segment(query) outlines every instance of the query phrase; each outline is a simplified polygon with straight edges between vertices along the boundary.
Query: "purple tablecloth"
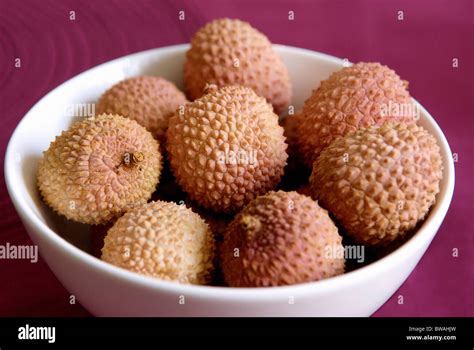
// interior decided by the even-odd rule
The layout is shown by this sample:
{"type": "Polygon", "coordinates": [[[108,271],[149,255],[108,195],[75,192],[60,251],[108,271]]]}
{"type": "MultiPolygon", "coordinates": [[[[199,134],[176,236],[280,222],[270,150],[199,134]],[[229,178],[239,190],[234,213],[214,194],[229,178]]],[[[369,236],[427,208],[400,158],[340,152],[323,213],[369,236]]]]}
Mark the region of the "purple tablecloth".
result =
{"type": "MultiPolygon", "coordinates": [[[[3,154],[12,132],[24,114],[44,95],[59,84],[81,72],[106,61],[135,52],[189,41],[192,34],[208,20],[223,16],[247,20],[270,37],[273,42],[310,49],[357,61],[379,61],[392,67],[405,79],[410,81],[410,91],[434,116],[446,135],[453,152],[457,154],[455,195],[446,219],[424,257],[405,283],[375,315],[380,316],[473,316],[474,264],[473,185],[474,163],[472,146],[474,95],[473,47],[474,29],[473,0],[376,1],[364,0],[340,1],[257,1],[253,0],[225,1],[182,0],[150,1],[132,0],[100,1],[0,0],[0,113],[1,117],[0,144],[3,154]],[[288,11],[294,11],[295,21],[288,21],[288,11]],[[184,11],[185,21],[178,21],[179,11],[184,11]],[[403,296],[404,304],[397,304],[399,294],[403,296]],[[453,248],[458,248],[459,257],[453,257],[453,248]],[[21,60],[21,67],[15,67],[17,57],[21,60]],[[458,59],[458,67],[453,67],[453,59],[458,59]],[[73,10],[76,20],[71,19],[73,10]]],[[[25,260],[1,260],[0,265],[0,315],[78,316],[89,314],[79,305],[69,305],[69,295],[43,262],[32,264],[25,260]]],[[[8,197],[5,186],[1,180],[0,203],[0,244],[27,244],[29,239],[8,197]]]]}

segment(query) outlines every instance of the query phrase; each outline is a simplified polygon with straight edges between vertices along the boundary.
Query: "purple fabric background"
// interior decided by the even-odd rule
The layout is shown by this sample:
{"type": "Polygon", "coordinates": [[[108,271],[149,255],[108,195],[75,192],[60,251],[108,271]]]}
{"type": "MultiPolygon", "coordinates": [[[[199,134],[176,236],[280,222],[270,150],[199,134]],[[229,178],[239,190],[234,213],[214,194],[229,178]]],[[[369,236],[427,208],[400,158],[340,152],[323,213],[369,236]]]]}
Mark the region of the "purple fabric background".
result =
{"type": "MultiPolygon", "coordinates": [[[[410,80],[410,92],[434,115],[459,159],[456,165],[456,188],[453,202],[445,221],[423,259],[405,283],[375,315],[380,316],[474,316],[473,292],[474,288],[474,230],[472,210],[473,194],[472,178],[474,161],[472,151],[474,79],[473,62],[473,4],[471,0],[374,1],[368,0],[336,1],[258,1],[250,0],[228,1],[139,1],[135,0],[107,1],[34,1],[0,0],[0,147],[3,155],[11,133],[22,117],[42,96],[62,82],[96,65],[127,54],[152,48],[187,42],[195,31],[208,20],[224,16],[248,20],[274,42],[311,49],[356,61],[379,61],[392,67],[405,79],[410,80]],[[178,21],[179,10],[185,10],[186,21],[178,21]],[[295,11],[295,21],[288,21],[288,11],[295,11]],[[459,58],[459,68],[452,68],[452,58],[459,58]],[[69,21],[70,10],[76,11],[76,21],[69,21]],[[21,57],[21,68],[14,68],[14,60],[21,57]],[[459,258],[452,257],[452,248],[459,248],[459,258]],[[404,11],[404,21],[397,20],[398,11],[404,11]],[[396,298],[403,294],[404,304],[399,306],[396,298]]],[[[27,261],[2,260],[0,264],[0,315],[83,316],[89,313],[79,305],[69,305],[69,295],[42,261],[32,264],[27,261]]],[[[5,185],[0,181],[0,244],[29,244],[29,239],[8,197],[5,185]]]]}

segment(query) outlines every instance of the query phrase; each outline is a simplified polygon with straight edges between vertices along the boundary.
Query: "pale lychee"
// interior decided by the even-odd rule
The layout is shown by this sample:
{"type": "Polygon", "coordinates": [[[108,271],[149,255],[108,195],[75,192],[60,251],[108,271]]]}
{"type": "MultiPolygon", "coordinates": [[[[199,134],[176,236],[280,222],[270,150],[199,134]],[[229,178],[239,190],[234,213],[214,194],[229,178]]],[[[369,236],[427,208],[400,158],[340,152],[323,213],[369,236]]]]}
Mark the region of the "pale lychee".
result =
{"type": "Polygon", "coordinates": [[[196,213],[182,205],[170,202],[157,201],[145,204],[132,209],[119,218],[106,235],[102,252],[102,260],[131,271],[156,278],[190,284],[206,284],[212,279],[213,263],[215,252],[215,243],[211,232],[207,224],[196,213]]]}
{"type": "Polygon", "coordinates": [[[77,121],[52,142],[40,161],[37,176],[39,190],[46,203],[60,214],[72,220],[88,224],[104,224],[120,216],[125,211],[138,204],[145,203],[150,197],[159,181],[161,170],[161,157],[158,143],[148,131],[133,120],[115,115],[102,115],[77,121]]]}

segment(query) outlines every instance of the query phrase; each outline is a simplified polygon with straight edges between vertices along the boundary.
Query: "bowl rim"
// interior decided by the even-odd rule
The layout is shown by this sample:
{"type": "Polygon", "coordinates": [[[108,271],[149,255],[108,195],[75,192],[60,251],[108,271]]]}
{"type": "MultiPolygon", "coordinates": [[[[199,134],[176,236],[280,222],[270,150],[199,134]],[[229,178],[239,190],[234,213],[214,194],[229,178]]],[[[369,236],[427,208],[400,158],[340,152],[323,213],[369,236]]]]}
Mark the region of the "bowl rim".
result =
{"type": "MultiPolygon", "coordinates": [[[[127,55],[108,61],[84,71],[60,84],[36,102],[23,117],[16,127],[9,140],[5,156],[4,174],[8,192],[13,203],[22,220],[26,222],[51,245],[67,254],[78,263],[84,264],[110,277],[135,284],[145,288],[160,290],[181,295],[190,295],[203,298],[216,298],[222,300],[265,300],[305,294],[309,292],[317,293],[326,292],[355,284],[353,280],[362,280],[378,273],[415,252],[434,237],[447,212],[453,195],[455,177],[453,160],[450,155],[447,160],[446,179],[441,180],[446,182],[445,190],[438,193],[438,199],[420,228],[411,238],[389,254],[367,265],[341,275],[322,280],[291,285],[274,287],[235,288],[223,286],[192,285],[162,280],[132,272],[105,262],[76,247],[51,229],[21,199],[20,191],[14,184],[13,178],[14,170],[14,146],[20,141],[18,136],[23,125],[28,122],[29,116],[33,114],[38,104],[66,84],[106,65],[150,54],[183,51],[188,48],[190,44],[179,44],[165,47],[151,49],[127,55]]],[[[296,53],[311,58],[318,58],[342,64],[342,59],[323,53],[302,48],[274,44],[275,49],[279,53],[283,52],[296,53]]],[[[435,132],[443,158],[452,153],[445,136],[439,126],[431,115],[423,106],[413,99],[418,105],[435,132]]]]}

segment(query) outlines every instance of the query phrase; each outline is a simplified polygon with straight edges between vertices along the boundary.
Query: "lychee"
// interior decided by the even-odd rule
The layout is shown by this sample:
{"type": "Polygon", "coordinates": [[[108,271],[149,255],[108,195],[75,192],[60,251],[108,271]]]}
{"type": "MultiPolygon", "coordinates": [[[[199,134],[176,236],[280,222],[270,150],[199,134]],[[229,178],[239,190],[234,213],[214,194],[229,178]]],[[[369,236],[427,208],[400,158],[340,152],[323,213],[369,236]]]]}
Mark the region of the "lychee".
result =
{"type": "Polygon", "coordinates": [[[131,271],[165,280],[169,280],[189,284],[206,284],[212,279],[213,263],[215,252],[215,243],[211,232],[207,224],[196,213],[182,205],[170,202],[156,201],[133,208],[122,216],[107,233],[102,250],[102,260],[131,271]]]}
{"type": "Polygon", "coordinates": [[[361,62],[333,73],[327,80],[322,81],[320,85],[305,102],[302,112],[301,122],[297,129],[297,138],[301,152],[307,166],[312,166],[313,162],[324,148],[328,146],[333,140],[361,128],[373,125],[380,125],[387,121],[408,122],[414,122],[417,113],[416,106],[411,100],[407,89],[408,83],[404,81],[391,69],[378,63],[365,63],[361,62]]]}
{"type": "Polygon", "coordinates": [[[247,23],[242,21],[224,18],[215,20],[207,24],[196,32],[191,41],[191,49],[187,52],[184,70],[184,76],[187,92],[191,100],[198,98],[203,95],[206,84],[214,84],[220,87],[231,85],[240,85],[252,88],[257,94],[266,98],[268,102],[272,104],[277,114],[282,113],[288,105],[291,99],[291,86],[288,71],[278,54],[274,51],[270,42],[266,36],[247,23]]]}
{"type": "Polygon", "coordinates": [[[370,245],[385,245],[395,240],[403,238],[421,220],[425,218],[430,208],[435,202],[442,176],[442,159],[439,148],[434,137],[423,128],[414,124],[388,123],[380,127],[374,126],[356,131],[336,140],[322,152],[314,163],[310,183],[313,195],[323,207],[330,211],[341,224],[354,241],[370,245]]]}
{"type": "Polygon", "coordinates": [[[115,115],[102,115],[78,121],[56,138],[40,161],[37,176],[39,190],[46,203],[60,214],[72,220],[88,224],[104,224],[120,216],[125,211],[138,204],[145,203],[150,197],[159,181],[161,170],[161,157],[158,143],[148,131],[133,120],[115,115]]]}
{"type": "Polygon", "coordinates": [[[186,105],[182,114],[177,113],[171,118],[167,136],[167,148],[171,167],[177,181],[190,197],[204,207],[219,212],[235,212],[255,197],[275,188],[281,178],[287,157],[282,127],[278,125],[278,118],[264,98],[258,96],[248,87],[230,86],[219,89],[212,85],[207,94],[192,103],[186,105]]]}
{"type": "Polygon", "coordinates": [[[158,139],[160,143],[164,144],[164,139],[169,119],[180,106],[184,106],[187,102],[183,93],[172,83],[163,78],[155,76],[139,76],[123,80],[114,85],[105,92],[100,98],[97,104],[97,113],[118,114],[133,119],[143,126],[149,131],[158,139]]]}
{"type": "Polygon", "coordinates": [[[262,287],[286,285],[314,281],[344,273],[344,249],[342,245],[342,240],[337,228],[330,218],[327,212],[309,197],[294,192],[273,191],[257,198],[248,204],[235,218],[229,226],[225,234],[221,252],[221,262],[224,279],[230,287],[262,287]]]}

